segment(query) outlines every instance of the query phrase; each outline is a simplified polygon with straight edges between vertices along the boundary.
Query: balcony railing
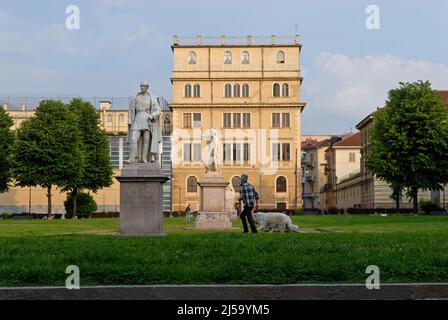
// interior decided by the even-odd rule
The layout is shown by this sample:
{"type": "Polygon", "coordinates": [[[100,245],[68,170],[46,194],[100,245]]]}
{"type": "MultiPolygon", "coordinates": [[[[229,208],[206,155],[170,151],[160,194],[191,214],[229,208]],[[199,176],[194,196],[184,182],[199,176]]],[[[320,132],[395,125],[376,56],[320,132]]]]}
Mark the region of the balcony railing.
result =
{"type": "Polygon", "coordinates": [[[315,182],[315,177],[313,176],[307,176],[306,179],[306,181],[311,182],[315,182]]]}
{"type": "Polygon", "coordinates": [[[304,167],[311,168],[311,169],[315,167],[316,166],[315,162],[308,160],[302,160],[302,166],[304,167]]]}
{"type": "Polygon", "coordinates": [[[200,35],[195,37],[180,37],[176,35],[173,38],[173,46],[208,46],[213,45],[217,46],[238,45],[250,46],[265,45],[300,45],[300,35],[290,36],[278,36],[274,35],[270,36],[227,36],[223,35],[219,37],[214,37],[204,36],[200,35]]]}

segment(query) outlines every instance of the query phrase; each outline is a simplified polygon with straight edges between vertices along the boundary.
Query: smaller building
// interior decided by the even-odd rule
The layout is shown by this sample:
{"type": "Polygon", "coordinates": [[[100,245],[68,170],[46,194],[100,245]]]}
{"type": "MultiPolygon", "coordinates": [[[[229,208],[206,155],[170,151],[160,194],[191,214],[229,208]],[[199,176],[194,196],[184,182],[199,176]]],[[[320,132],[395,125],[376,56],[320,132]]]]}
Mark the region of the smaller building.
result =
{"type": "Polygon", "coordinates": [[[351,181],[352,177],[360,173],[360,160],[361,156],[360,152],[361,148],[361,136],[360,132],[349,134],[339,139],[335,139],[331,142],[329,147],[325,150],[326,164],[325,172],[327,179],[325,187],[321,191],[321,197],[323,201],[322,209],[326,210],[333,208],[340,208],[338,205],[338,185],[344,182],[344,191],[347,187],[347,181],[351,181]]]}
{"type": "Polygon", "coordinates": [[[325,150],[330,146],[330,137],[320,141],[311,139],[312,137],[302,143],[302,193],[303,209],[321,209],[321,195],[320,190],[325,187],[326,182],[325,167],[326,167],[325,150]]]}

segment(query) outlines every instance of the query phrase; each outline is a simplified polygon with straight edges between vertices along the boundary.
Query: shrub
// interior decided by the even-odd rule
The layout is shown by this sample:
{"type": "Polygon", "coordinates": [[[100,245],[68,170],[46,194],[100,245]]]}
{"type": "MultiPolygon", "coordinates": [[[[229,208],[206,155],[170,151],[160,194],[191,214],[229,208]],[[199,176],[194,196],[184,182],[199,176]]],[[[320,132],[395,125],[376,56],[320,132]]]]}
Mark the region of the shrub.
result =
{"type": "MultiPolygon", "coordinates": [[[[77,218],[89,218],[93,213],[97,211],[97,205],[93,197],[89,193],[78,192],[77,199],[77,218]]],[[[64,201],[64,205],[66,212],[65,218],[70,219],[73,217],[73,194],[69,193],[65,202],[64,201]]]]}
{"type": "Polygon", "coordinates": [[[120,214],[119,212],[96,212],[91,215],[91,218],[95,219],[110,218],[118,218],[120,214]]]}
{"type": "Polygon", "coordinates": [[[339,211],[339,209],[335,207],[332,207],[328,209],[328,214],[331,215],[338,215],[339,211]]]}
{"type": "Polygon", "coordinates": [[[11,215],[7,213],[3,213],[0,215],[0,219],[3,220],[9,220],[11,217],[11,215]]]}
{"type": "Polygon", "coordinates": [[[422,211],[427,215],[434,211],[441,211],[442,209],[440,206],[430,201],[425,201],[421,200],[419,204],[422,211]]]}

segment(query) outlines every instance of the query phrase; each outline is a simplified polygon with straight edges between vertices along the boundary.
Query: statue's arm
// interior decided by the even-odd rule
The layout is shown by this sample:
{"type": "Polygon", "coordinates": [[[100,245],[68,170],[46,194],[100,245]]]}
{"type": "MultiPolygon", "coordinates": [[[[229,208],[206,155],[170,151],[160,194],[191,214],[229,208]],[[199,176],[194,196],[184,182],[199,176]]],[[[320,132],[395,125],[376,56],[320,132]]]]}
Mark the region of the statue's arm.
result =
{"type": "Polygon", "coordinates": [[[158,119],[160,116],[162,111],[159,103],[157,99],[158,98],[152,98],[152,105],[153,103],[152,110],[152,116],[155,118],[153,119],[158,119]]]}
{"type": "Polygon", "coordinates": [[[133,121],[134,123],[135,115],[135,98],[132,98],[129,108],[128,115],[128,125],[132,125],[133,121]]]}

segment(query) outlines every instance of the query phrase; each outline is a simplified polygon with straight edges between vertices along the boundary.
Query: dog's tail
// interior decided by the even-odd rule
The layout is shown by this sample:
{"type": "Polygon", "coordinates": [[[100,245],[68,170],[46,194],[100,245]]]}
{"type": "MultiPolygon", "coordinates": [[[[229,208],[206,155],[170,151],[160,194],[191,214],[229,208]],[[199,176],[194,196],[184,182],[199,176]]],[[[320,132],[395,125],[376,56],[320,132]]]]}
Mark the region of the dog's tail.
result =
{"type": "Polygon", "coordinates": [[[292,222],[288,222],[287,227],[291,232],[293,232],[298,233],[299,231],[299,227],[296,225],[292,224],[292,222]]]}

